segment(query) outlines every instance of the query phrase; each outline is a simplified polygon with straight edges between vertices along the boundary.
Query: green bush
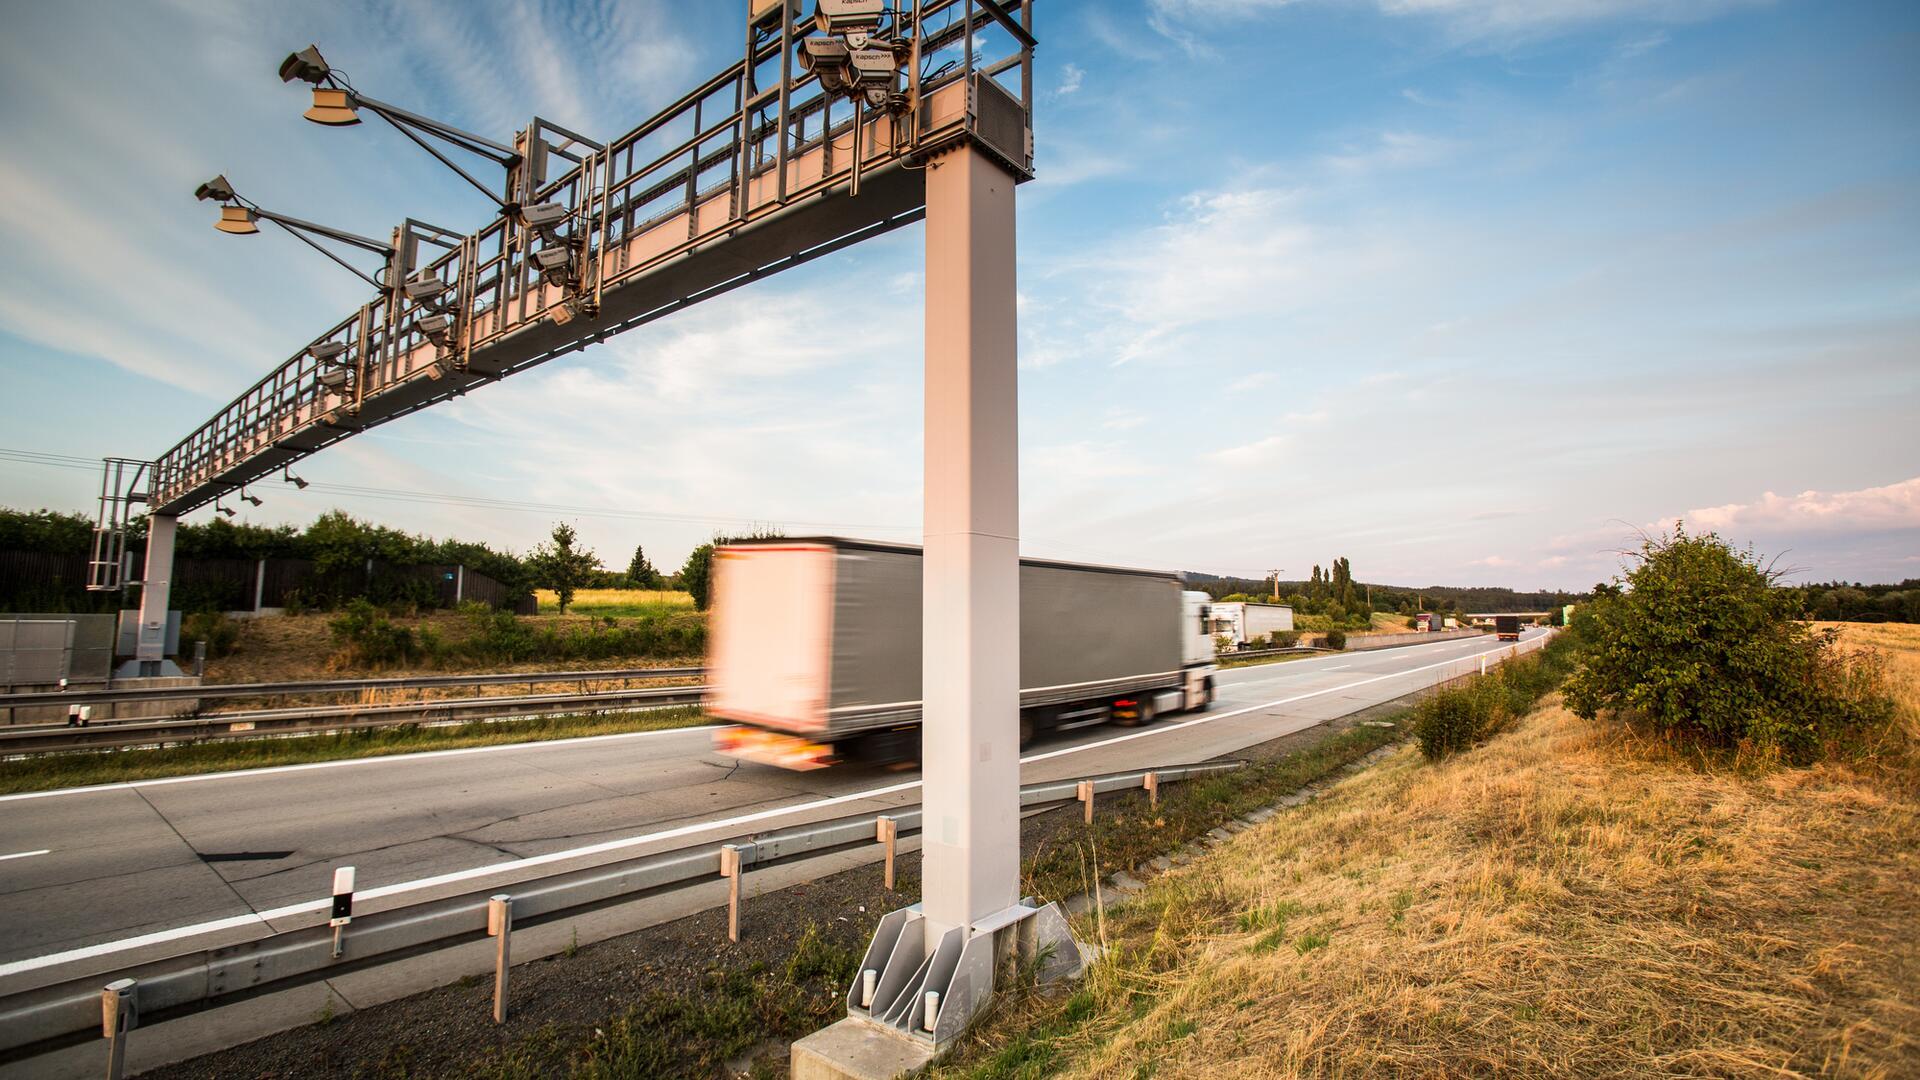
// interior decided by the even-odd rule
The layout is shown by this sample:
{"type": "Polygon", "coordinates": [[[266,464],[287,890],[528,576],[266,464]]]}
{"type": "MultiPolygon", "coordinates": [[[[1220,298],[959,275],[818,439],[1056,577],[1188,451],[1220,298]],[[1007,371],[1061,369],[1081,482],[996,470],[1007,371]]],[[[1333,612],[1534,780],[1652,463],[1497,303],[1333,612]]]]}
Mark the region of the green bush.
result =
{"type": "Polygon", "coordinates": [[[231,655],[239,640],[241,628],[238,622],[222,611],[201,610],[187,614],[183,619],[180,638],[183,654],[192,656],[194,642],[203,641],[207,642],[207,655],[210,660],[231,655]]]}
{"type": "Polygon", "coordinates": [[[369,601],[363,598],[356,598],[347,604],[343,612],[328,624],[335,640],[343,645],[350,661],[360,665],[377,667],[414,660],[420,654],[419,646],[412,631],[406,627],[395,625],[369,601]]]}
{"type": "Polygon", "coordinates": [[[1269,635],[1274,648],[1292,648],[1298,645],[1301,635],[1298,631],[1277,631],[1269,635]]]}
{"type": "Polygon", "coordinates": [[[1507,722],[1528,712],[1567,678],[1575,662],[1576,644],[1562,635],[1534,654],[1504,662],[1483,675],[1473,675],[1460,685],[1444,688],[1417,704],[1413,721],[1415,736],[1428,760],[1436,760],[1474,746],[1500,730],[1507,722]]]}
{"type": "Polygon", "coordinates": [[[1870,660],[1839,649],[1834,631],[1818,631],[1799,620],[1798,594],[1776,586],[1779,575],[1750,550],[1737,550],[1713,533],[1692,537],[1679,525],[1673,533],[1646,538],[1624,582],[1598,588],[1596,601],[1576,610],[1573,631],[1585,644],[1582,664],[1567,685],[1568,707],[1585,719],[1611,715],[1671,736],[1718,748],[1748,748],[1794,761],[1806,761],[1831,739],[1891,720],[1894,709],[1870,660]]]}
{"type": "Polygon", "coordinates": [[[1331,650],[1340,651],[1345,649],[1347,644],[1347,634],[1339,628],[1328,630],[1323,639],[1324,647],[1331,650]]]}

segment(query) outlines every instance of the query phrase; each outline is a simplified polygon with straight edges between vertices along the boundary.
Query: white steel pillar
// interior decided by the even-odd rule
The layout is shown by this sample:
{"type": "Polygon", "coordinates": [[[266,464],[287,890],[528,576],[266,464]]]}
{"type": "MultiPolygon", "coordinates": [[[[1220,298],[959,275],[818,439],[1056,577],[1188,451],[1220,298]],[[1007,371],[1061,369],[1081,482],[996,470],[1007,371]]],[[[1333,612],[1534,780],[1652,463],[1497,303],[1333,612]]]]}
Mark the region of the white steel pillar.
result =
{"type": "Polygon", "coordinates": [[[933,159],[926,174],[926,251],[923,680],[923,908],[929,952],[948,929],[974,924],[1017,903],[1019,884],[1019,616],[1017,399],[1014,176],[969,143],[933,159]]]}
{"type": "Polygon", "coordinates": [[[154,514],[149,516],[145,569],[141,586],[138,632],[135,657],[138,675],[161,675],[165,666],[165,651],[177,518],[171,515],[154,514]]]}

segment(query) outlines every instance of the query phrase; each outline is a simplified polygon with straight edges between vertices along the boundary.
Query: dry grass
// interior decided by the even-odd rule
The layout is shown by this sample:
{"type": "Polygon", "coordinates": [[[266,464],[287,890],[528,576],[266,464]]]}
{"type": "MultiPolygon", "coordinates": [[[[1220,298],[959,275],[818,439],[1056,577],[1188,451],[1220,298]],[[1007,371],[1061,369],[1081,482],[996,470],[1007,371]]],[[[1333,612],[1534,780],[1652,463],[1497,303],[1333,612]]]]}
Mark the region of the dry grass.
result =
{"type": "MultiPolygon", "coordinates": [[[[1897,1077],[1920,1073],[1920,798],[1894,775],[1836,765],[1751,776],[1701,770],[1614,729],[1597,729],[1552,704],[1489,743],[1438,766],[1423,765],[1411,747],[1317,801],[1246,832],[1206,858],[1157,878],[1140,899],[1108,916],[1103,933],[1112,950],[1070,1001],[1034,1002],[946,1071],[978,1077],[1648,1075],[1897,1077]]],[[[1920,632],[1872,626],[1854,640],[1889,648],[1910,709],[1920,680],[1920,632]]]]}

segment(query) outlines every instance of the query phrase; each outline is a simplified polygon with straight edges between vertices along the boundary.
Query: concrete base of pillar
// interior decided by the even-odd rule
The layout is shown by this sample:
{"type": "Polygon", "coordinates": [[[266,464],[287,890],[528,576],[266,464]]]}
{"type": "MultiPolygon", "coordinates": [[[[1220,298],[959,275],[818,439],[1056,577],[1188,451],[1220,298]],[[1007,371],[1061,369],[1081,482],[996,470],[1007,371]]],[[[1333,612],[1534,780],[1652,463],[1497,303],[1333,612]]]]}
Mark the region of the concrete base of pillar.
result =
{"type": "Polygon", "coordinates": [[[925,1042],[903,1036],[858,1018],[849,1017],[792,1044],[789,1073],[793,1080],[892,1080],[913,1075],[930,1065],[937,1056],[934,1047],[925,1042]]]}
{"type": "Polygon", "coordinates": [[[132,660],[123,661],[113,674],[117,684],[119,680],[146,678],[189,678],[184,671],[171,659],[149,660],[132,660]]]}

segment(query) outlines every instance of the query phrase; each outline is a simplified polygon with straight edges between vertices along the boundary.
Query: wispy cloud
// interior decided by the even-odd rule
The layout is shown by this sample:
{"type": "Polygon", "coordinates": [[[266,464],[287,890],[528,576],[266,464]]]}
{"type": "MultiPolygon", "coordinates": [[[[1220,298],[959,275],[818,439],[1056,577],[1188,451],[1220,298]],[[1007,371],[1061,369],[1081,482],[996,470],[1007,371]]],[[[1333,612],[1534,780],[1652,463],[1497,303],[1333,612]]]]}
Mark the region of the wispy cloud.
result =
{"type": "Polygon", "coordinates": [[[1381,171],[1421,167],[1441,162],[1454,151],[1455,143],[1451,140],[1415,132],[1401,131],[1383,131],[1370,141],[1348,147],[1337,153],[1326,155],[1322,160],[1324,166],[1338,174],[1350,177],[1361,176],[1381,171]]]}

